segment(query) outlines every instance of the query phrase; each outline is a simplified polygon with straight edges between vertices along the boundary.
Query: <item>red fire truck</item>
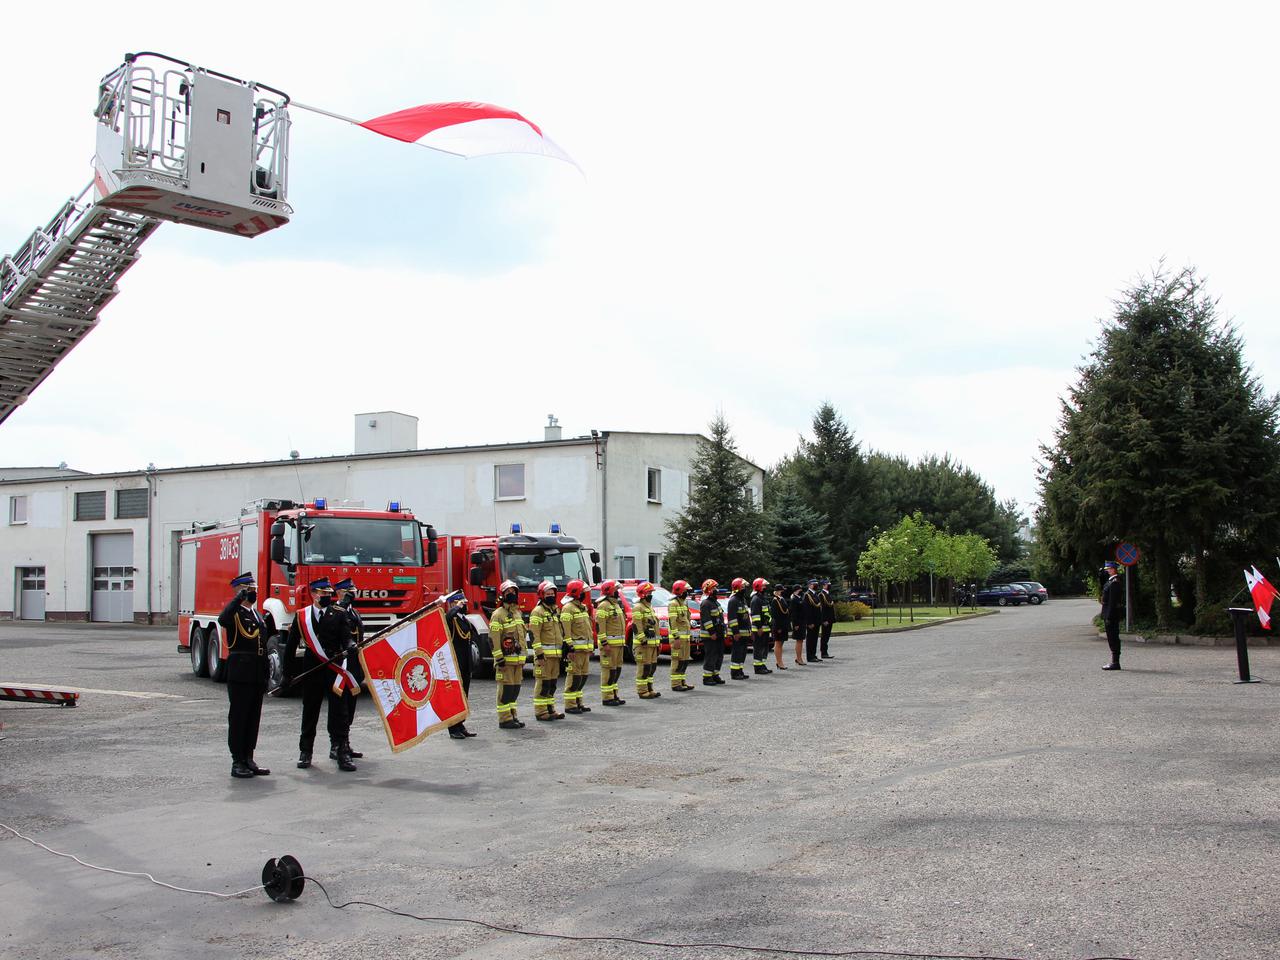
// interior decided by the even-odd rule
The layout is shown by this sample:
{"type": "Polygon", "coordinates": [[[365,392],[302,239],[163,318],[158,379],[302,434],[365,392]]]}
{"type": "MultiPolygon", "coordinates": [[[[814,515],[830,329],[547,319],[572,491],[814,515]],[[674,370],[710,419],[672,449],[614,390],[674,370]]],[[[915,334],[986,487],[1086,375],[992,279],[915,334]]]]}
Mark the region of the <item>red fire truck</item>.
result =
{"type": "Polygon", "coordinates": [[[226,638],[216,619],[230,598],[229,581],[244,570],[255,574],[261,610],[272,613],[278,632],[268,643],[272,687],[278,686],[283,676],[284,638],[297,610],[312,602],[306,584],[325,575],[335,582],[350,576],[357,586],[355,605],[369,631],[377,630],[413,612],[427,602],[428,571],[437,558],[436,534],[394,500],[383,510],[371,510],[350,502],[334,503],[318,498],[305,504],[286,500],[258,500],[246,506],[237,520],[196,526],[180,539],[178,652],[189,655],[192,673],[219,681],[225,680],[226,638]]]}
{"type": "Polygon", "coordinates": [[[601,576],[599,552],[589,552],[591,567],[587,566],[583,547],[579,540],[563,533],[559,524],[551,523],[548,533],[526,533],[517,522],[506,535],[477,535],[439,534],[441,562],[425,570],[425,602],[455,590],[462,590],[469,600],[469,617],[477,628],[477,639],[473,652],[476,675],[493,675],[493,657],[489,639],[488,618],[498,604],[498,587],[505,580],[514,580],[520,591],[520,609],[527,614],[537,603],[536,588],[542,581],[553,581],[561,594],[570,580],[580,579],[589,584],[598,582],[601,576]]]}

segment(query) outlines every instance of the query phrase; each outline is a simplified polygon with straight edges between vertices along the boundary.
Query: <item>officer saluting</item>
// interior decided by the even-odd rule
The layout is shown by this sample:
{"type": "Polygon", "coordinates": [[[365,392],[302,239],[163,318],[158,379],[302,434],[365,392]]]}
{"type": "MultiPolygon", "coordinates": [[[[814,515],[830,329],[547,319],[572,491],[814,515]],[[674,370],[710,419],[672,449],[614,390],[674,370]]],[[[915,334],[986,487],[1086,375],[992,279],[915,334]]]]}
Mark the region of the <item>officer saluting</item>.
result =
{"type": "Polygon", "coordinates": [[[288,633],[285,663],[294,664],[294,655],[299,643],[304,645],[305,653],[297,682],[302,688],[303,707],[300,732],[298,769],[311,767],[312,753],[321,704],[328,701],[327,730],[340,771],[351,772],[357,769],[347,749],[349,717],[342,695],[334,691],[336,669],[329,664],[340,664],[350,643],[350,624],[345,612],[333,606],[333,589],[328,577],[310,581],[308,588],[314,603],[298,611],[288,633]]]}
{"type": "MultiPolygon", "coordinates": [[[[354,605],[356,588],[351,578],[346,578],[333,586],[338,599],[338,606],[347,617],[350,631],[350,642],[359,645],[364,639],[362,618],[354,605]]],[[[347,724],[348,738],[345,745],[348,753],[354,759],[363,758],[363,753],[353,750],[350,745],[349,732],[359,699],[355,691],[343,690],[342,699],[347,708],[347,724]]],[[[352,653],[346,657],[344,665],[359,684],[363,687],[365,676],[357,653],[352,653]]],[[[330,759],[337,759],[337,748],[331,746],[330,759]]]]}
{"type": "Polygon", "coordinates": [[[255,609],[256,587],[254,574],[246,572],[230,581],[230,586],[238,592],[218,617],[218,623],[225,630],[229,655],[227,664],[228,718],[228,744],[232,759],[231,777],[242,779],[270,775],[270,770],[255,764],[253,756],[258,736],[262,702],[267,687],[268,673],[265,641],[276,632],[271,614],[262,614],[255,609]]]}

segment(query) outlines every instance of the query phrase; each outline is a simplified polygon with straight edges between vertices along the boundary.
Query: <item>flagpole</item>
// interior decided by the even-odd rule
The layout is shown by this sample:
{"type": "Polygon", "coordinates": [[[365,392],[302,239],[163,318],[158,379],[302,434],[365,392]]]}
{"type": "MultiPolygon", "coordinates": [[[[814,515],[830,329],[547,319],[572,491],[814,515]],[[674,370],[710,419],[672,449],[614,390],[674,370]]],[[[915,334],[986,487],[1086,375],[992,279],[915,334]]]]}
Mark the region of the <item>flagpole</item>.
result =
{"type": "MultiPolygon", "coordinates": [[[[291,100],[289,106],[294,107],[348,123],[355,126],[364,127],[364,123],[356,119],[314,106],[291,100]]],[[[400,141],[409,142],[414,145],[463,159],[468,159],[467,155],[414,141],[400,141]]],[[[400,139],[394,137],[390,139],[400,139]]]]}

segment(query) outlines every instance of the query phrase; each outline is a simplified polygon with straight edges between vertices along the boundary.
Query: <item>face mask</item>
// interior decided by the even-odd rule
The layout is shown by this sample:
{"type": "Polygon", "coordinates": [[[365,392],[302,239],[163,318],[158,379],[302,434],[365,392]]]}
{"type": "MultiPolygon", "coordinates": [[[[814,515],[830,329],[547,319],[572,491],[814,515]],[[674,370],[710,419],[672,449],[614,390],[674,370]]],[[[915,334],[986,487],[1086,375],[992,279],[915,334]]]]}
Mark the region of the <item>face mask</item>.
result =
{"type": "Polygon", "coordinates": [[[329,607],[333,603],[333,598],[330,596],[323,596],[317,599],[318,605],[323,608],[329,607]]]}
{"type": "Polygon", "coordinates": [[[515,605],[518,601],[518,594],[512,593],[508,593],[503,596],[503,603],[510,605],[515,605]]]}
{"type": "Polygon", "coordinates": [[[245,600],[251,603],[255,602],[257,597],[257,592],[255,589],[251,589],[245,592],[245,600]]]}

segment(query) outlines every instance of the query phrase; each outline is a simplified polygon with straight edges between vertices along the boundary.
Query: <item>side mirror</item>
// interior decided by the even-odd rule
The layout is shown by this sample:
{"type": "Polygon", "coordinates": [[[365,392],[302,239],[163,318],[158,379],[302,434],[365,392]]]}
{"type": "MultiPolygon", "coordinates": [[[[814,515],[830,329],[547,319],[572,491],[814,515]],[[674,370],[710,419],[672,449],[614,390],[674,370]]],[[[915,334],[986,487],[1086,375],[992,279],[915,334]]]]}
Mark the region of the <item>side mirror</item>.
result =
{"type": "Polygon", "coordinates": [[[474,586],[484,586],[485,574],[483,567],[477,565],[472,567],[469,572],[469,583],[474,586]]]}
{"type": "MultiPolygon", "coordinates": [[[[593,565],[591,572],[592,573],[593,583],[600,583],[603,578],[601,567],[598,565],[593,565]]],[[[598,554],[593,554],[592,557],[598,559],[598,554]]]]}
{"type": "Polygon", "coordinates": [[[471,563],[478,566],[484,564],[486,558],[484,551],[476,551],[471,553],[470,558],[471,563]]]}
{"type": "MultiPolygon", "coordinates": [[[[599,564],[601,560],[601,556],[599,552],[595,550],[592,550],[589,555],[591,563],[595,565],[599,564]]],[[[597,583],[599,579],[597,576],[597,583]]]]}
{"type": "Polygon", "coordinates": [[[438,561],[439,554],[438,543],[438,535],[433,525],[426,525],[425,530],[427,538],[427,566],[434,566],[438,561]]]}
{"type": "Polygon", "coordinates": [[[270,536],[274,538],[283,536],[285,532],[285,525],[282,521],[278,521],[273,522],[270,528],[270,536]]]}
{"type": "Polygon", "coordinates": [[[273,563],[287,566],[283,533],[276,535],[273,524],[272,537],[270,543],[270,557],[273,563]]]}

